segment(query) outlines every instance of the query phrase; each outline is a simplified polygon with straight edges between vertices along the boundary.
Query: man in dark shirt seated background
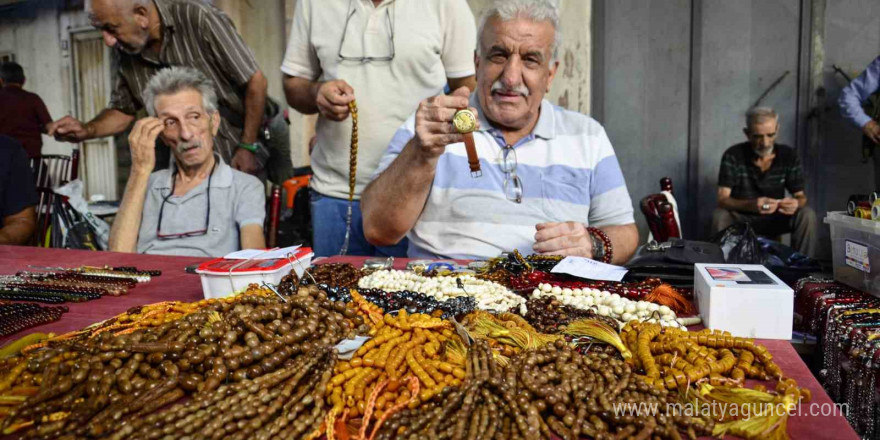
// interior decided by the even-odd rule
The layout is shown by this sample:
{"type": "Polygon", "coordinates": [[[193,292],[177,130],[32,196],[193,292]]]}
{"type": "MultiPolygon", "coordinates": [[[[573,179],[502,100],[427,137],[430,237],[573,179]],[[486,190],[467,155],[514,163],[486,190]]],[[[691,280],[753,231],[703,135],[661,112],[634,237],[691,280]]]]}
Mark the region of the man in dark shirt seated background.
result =
{"type": "Polygon", "coordinates": [[[775,143],[779,126],[778,116],[771,108],[757,107],[747,111],[745,134],[748,141],[730,147],[723,156],[719,173],[718,206],[713,214],[713,232],[718,232],[736,223],[749,222],[757,234],[772,237],[792,232],[792,248],[810,257],[815,256],[818,238],[818,223],[815,213],[807,204],[807,198],[804,192],[805,185],[802,168],[796,151],[790,147],[775,143]],[[785,195],[787,189],[791,197],[785,195]]]}
{"type": "Polygon", "coordinates": [[[36,213],[35,206],[38,200],[34,181],[25,151],[17,141],[7,136],[0,135],[0,222],[0,244],[22,245],[27,244],[33,235],[36,224],[36,213]]]}
{"type": "Polygon", "coordinates": [[[0,78],[3,86],[0,90],[0,128],[0,134],[9,136],[17,140],[24,148],[30,158],[37,157],[41,155],[42,142],[41,135],[46,132],[46,124],[52,121],[51,117],[42,99],[35,94],[22,89],[26,79],[22,67],[15,62],[7,62],[0,65],[0,78]]]}

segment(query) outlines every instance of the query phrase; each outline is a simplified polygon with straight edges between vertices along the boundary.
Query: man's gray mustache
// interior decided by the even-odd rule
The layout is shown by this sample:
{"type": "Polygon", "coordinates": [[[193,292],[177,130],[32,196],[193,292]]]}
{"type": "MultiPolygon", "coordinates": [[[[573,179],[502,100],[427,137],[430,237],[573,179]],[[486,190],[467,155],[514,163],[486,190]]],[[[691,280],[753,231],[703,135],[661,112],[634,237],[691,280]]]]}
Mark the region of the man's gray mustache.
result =
{"type": "Polygon", "coordinates": [[[188,149],[195,147],[200,147],[202,143],[195,141],[190,141],[192,142],[187,142],[181,143],[176,146],[176,151],[177,149],[178,153],[183,153],[188,149]]]}
{"type": "Polygon", "coordinates": [[[495,81],[492,86],[490,91],[500,91],[506,93],[516,93],[526,97],[530,96],[530,92],[527,87],[523,85],[519,85],[511,89],[506,87],[499,81],[495,81]]]}

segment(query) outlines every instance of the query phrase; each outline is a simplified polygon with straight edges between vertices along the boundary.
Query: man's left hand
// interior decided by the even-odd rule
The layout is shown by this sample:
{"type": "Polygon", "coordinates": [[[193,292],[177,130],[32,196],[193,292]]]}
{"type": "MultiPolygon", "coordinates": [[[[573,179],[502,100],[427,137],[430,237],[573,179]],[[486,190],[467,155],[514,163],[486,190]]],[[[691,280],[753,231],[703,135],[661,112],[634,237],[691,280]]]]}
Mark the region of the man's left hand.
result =
{"type": "Polygon", "coordinates": [[[547,254],[569,256],[579,256],[589,258],[593,257],[592,239],[585,225],[581,223],[573,221],[566,222],[552,222],[537,224],[535,238],[536,243],[533,247],[534,252],[543,254],[547,254]]]}
{"type": "Polygon", "coordinates": [[[237,148],[231,161],[231,166],[235,169],[250,174],[256,174],[259,170],[258,162],[255,154],[242,148],[237,148]]]}
{"type": "Polygon", "coordinates": [[[797,199],[788,197],[781,200],[778,205],[777,211],[785,215],[794,215],[797,211],[799,207],[799,203],[797,199]]]}

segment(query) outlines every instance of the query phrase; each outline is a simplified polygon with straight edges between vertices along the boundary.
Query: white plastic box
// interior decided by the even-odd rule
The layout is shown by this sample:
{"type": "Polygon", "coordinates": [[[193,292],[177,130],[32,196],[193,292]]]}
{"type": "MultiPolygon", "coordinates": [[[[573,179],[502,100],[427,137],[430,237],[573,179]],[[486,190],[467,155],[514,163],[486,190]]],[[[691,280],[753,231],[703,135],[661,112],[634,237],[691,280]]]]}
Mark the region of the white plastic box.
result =
{"type": "Polygon", "coordinates": [[[824,220],[830,227],[833,262],[833,269],[834,279],[852,287],[880,297],[880,221],[861,219],[849,216],[844,212],[829,212],[824,220]]]}
{"type": "Polygon", "coordinates": [[[793,317],[793,290],[762,265],[720,264],[695,264],[695,297],[700,314],[707,328],[728,331],[734,336],[765,339],[775,339],[790,340],[792,335],[793,317]]]}
{"type": "Polygon", "coordinates": [[[286,258],[244,260],[219,258],[202,263],[196,271],[200,276],[205,299],[218,298],[230,296],[245,290],[250,283],[260,284],[264,282],[276,285],[293,269],[298,276],[302,277],[304,272],[310,265],[313,254],[310,248],[299,248],[290,260],[286,258]]]}

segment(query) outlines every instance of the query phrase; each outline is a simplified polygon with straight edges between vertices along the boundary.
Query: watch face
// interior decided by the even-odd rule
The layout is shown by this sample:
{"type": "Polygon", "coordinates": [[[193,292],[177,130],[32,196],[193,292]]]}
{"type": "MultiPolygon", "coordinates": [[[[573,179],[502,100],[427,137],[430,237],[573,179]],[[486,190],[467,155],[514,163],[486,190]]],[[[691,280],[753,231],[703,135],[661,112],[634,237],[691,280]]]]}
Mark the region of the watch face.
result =
{"type": "Polygon", "coordinates": [[[453,123],[457,131],[462,134],[466,133],[470,133],[474,131],[476,127],[476,117],[474,113],[467,109],[457,111],[453,118],[453,123]]]}

